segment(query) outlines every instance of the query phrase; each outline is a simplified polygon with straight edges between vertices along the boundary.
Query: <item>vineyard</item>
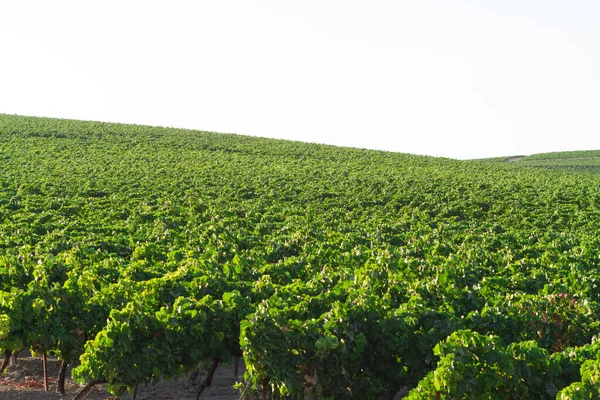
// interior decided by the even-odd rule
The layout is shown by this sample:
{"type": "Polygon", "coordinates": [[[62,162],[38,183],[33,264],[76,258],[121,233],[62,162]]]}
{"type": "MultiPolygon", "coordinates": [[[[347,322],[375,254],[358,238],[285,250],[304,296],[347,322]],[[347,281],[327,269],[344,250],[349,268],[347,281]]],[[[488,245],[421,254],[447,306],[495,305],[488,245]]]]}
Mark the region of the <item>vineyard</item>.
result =
{"type": "Polygon", "coordinates": [[[596,174],[565,172],[512,163],[455,160],[177,129],[0,115],[0,349],[7,359],[15,350],[30,349],[37,355],[55,355],[62,361],[59,388],[68,364],[75,379],[87,388],[102,382],[117,396],[198,370],[209,371],[242,357],[247,367],[239,385],[241,399],[391,399],[404,393],[407,399],[600,399],[600,177],[596,174]]]}
{"type": "Polygon", "coordinates": [[[575,151],[547,153],[541,153],[528,156],[521,156],[514,158],[500,157],[481,160],[487,162],[501,163],[509,161],[516,162],[520,166],[532,167],[549,170],[554,170],[581,173],[585,173],[600,174],[600,150],[590,150],[586,151],[575,151]]]}

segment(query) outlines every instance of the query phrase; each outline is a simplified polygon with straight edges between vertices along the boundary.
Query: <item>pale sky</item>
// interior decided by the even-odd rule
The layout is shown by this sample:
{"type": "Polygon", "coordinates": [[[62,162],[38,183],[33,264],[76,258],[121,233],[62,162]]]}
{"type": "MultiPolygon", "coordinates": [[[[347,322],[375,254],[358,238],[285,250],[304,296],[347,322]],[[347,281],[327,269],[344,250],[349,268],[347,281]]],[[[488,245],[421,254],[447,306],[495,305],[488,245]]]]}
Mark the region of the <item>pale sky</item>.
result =
{"type": "Polygon", "coordinates": [[[401,1],[301,0],[126,1],[0,0],[0,113],[145,124],[234,133],[456,158],[476,158],[567,150],[600,149],[600,1],[594,0],[421,0],[401,1]]]}

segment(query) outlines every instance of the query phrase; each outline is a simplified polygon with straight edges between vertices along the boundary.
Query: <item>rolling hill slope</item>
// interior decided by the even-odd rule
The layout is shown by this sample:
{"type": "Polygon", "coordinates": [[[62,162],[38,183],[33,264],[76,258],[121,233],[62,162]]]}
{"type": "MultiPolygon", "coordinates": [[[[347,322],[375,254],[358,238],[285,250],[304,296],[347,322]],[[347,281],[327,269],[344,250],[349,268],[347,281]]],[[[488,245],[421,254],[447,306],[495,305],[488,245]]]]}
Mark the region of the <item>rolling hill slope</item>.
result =
{"type": "Polygon", "coordinates": [[[381,399],[410,391],[409,399],[456,398],[494,393],[493,398],[569,398],[582,391],[598,394],[600,303],[599,276],[600,176],[523,167],[529,157],[514,163],[465,161],[167,128],[0,115],[0,348],[8,353],[24,346],[59,356],[67,364],[78,364],[72,373],[81,382],[106,382],[113,393],[178,375],[202,365],[216,365],[243,355],[248,370],[241,386],[247,395],[271,394],[290,398],[381,399]]]}
{"type": "Polygon", "coordinates": [[[481,160],[486,162],[499,163],[512,162],[520,166],[528,166],[542,169],[596,174],[600,174],[600,150],[585,150],[583,151],[569,151],[563,152],[541,153],[528,156],[504,157],[500,157],[481,160]]]}

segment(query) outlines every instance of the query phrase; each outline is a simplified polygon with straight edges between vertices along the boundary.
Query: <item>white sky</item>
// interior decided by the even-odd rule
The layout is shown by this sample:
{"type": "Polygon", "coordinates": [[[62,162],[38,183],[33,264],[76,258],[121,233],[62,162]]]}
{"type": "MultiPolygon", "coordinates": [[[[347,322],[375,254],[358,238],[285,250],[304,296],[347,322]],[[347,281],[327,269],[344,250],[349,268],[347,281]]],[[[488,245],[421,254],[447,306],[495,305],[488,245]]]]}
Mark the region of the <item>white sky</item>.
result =
{"type": "Polygon", "coordinates": [[[600,1],[566,0],[392,0],[301,0],[126,1],[0,0],[0,113],[148,124],[227,132],[457,158],[473,158],[580,149],[600,149],[600,1]]]}

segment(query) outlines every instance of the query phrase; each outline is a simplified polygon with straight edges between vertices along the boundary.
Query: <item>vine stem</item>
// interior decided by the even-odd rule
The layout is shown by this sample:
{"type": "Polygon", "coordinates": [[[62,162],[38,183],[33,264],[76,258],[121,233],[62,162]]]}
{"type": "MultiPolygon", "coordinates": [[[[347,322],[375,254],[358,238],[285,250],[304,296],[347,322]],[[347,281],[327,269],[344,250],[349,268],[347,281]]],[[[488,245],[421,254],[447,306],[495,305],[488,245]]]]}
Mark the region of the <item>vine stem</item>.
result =
{"type": "Polygon", "coordinates": [[[12,352],[8,350],[5,350],[4,353],[4,359],[2,364],[0,367],[0,374],[7,368],[10,363],[10,359],[12,354],[12,352]]]}
{"type": "Polygon", "coordinates": [[[205,389],[211,385],[214,374],[219,364],[219,360],[215,359],[212,364],[207,373],[207,377],[204,379],[200,385],[196,394],[196,400],[199,400],[202,393],[205,389]]]}
{"type": "Polygon", "coordinates": [[[17,359],[22,349],[18,350],[13,351],[10,357],[10,366],[17,366],[17,359]]]}
{"type": "Polygon", "coordinates": [[[94,380],[89,382],[72,400],[81,400],[85,399],[94,386],[98,384],[99,384],[107,382],[103,379],[99,380],[94,380]]]}
{"type": "Polygon", "coordinates": [[[240,357],[235,357],[234,364],[234,376],[236,380],[238,379],[239,375],[239,369],[240,357]]]}
{"type": "Polygon", "coordinates": [[[66,372],[68,364],[63,360],[62,359],[60,367],[57,384],[57,392],[63,395],[65,394],[65,382],[66,372]]]}

